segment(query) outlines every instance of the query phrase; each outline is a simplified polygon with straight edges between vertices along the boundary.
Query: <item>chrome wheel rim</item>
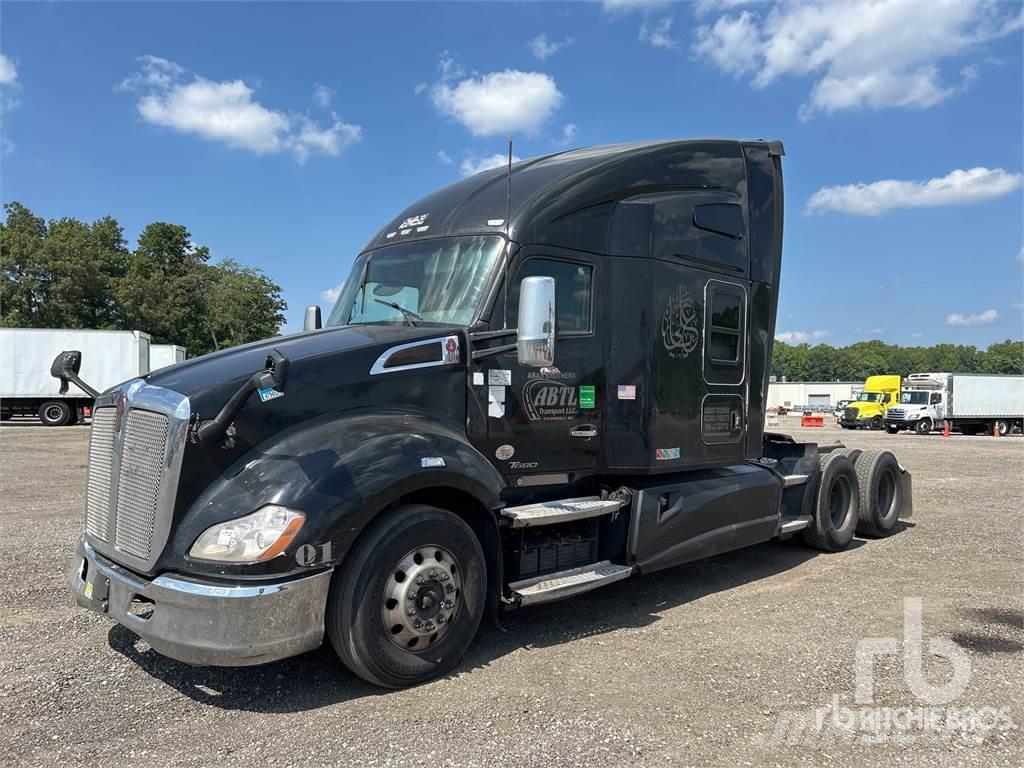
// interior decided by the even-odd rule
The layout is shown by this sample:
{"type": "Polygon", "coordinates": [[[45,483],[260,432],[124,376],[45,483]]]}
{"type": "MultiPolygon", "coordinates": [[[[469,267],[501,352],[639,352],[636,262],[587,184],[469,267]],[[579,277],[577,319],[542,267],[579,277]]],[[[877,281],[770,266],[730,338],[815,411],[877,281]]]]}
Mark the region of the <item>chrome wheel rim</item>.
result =
{"type": "Polygon", "coordinates": [[[463,596],[460,565],[450,551],[437,545],[425,545],[412,550],[399,560],[389,572],[384,590],[381,615],[385,631],[393,643],[403,650],[415,653],[425,651],[443,638],[448,632],[459,611],[463,596]]]}

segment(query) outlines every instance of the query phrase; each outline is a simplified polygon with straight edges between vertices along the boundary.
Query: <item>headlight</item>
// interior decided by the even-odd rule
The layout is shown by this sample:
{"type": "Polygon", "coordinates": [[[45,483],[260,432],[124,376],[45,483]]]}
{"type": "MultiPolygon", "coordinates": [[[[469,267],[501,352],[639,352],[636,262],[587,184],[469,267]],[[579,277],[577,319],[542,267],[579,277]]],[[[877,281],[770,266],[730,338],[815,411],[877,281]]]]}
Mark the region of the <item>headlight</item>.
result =
{"type": "Polygon", "coordinates": [[[190,550],[190,556],[197,559],[234,563],[254,563],[268,560],[280,555],[292,541],[304,523],[304,514],[281,506],[268,505],[249,515],[214,525],[201,534],[190,550]]]}

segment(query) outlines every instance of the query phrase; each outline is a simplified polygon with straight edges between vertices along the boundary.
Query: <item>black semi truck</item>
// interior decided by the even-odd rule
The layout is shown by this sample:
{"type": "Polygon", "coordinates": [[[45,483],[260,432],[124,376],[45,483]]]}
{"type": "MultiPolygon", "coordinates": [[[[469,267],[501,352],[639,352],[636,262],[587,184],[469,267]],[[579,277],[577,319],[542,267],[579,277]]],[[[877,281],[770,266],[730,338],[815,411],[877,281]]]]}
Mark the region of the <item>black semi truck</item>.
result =
{"type": "MultiPolygon", "coordinates": [[[[911,510],[910,476],[888,451],[856,451],[795,441],[763,429],[778,294],[783,233],[782,144],[762,141],[693,140],[614,145],[562,152],[475,175],[425,197],[384,227],[359,256],[323,328],[316,307],[307,312],[307,331],[206,355],[119,385],[97,398],[89,450],[85,526],[69,578],[78,603],[120,622],[165,655],[197,665],[257,665],[318,647],[327,637],[350,670],[373,683],[394,688],[424,681],[456,666],[486,615],[568,597],[645,573],[796,533],[815,549],[841,551],[856,534],[887,536],[911,510]]],[[[60,375],[75,376],[73,355],[60,375]]]]}

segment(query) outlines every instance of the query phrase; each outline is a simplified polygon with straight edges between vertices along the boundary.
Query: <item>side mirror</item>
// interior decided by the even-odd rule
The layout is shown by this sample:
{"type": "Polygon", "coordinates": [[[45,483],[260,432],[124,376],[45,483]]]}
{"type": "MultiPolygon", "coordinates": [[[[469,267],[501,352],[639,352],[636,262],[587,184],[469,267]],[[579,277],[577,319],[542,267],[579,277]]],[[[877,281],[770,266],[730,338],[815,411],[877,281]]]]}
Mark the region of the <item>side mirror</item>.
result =
{"type": "Polygon", "coordinates": [[[321,309],[319,305],[312,305],[305,308],[304,323],[304,331],[316,330],[322,328],[321,309]]]}
{"type": "Polygon", "coordinates": [[[551,277],[541,276],[523,278],[520,287],[517,327],[517,347],[518,361],[520,365],[539,368],[553,365],[555,348],[555,320],[556,316],[555,279],[551,277]]]}
{"type": "Polygon", "coordinates": [[[74,350],[72,351],[64,351],[57,355],[53,361],[50,370],[51,376],[60,380],[60,386],[59,391],[62,395],[67,393],[69,381],[74,383],[91,397],[98,397],[99,393],[79,378],[82,355],[80,351],[74,350]]]}

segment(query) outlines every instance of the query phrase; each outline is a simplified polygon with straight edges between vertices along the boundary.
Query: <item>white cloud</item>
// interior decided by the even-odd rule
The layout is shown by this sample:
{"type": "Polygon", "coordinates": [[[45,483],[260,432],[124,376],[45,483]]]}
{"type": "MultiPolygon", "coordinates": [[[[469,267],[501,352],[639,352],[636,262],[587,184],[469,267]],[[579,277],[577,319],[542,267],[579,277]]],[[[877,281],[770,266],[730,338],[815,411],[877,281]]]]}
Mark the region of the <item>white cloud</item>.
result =
{"type": "Polygon", "coordinates": [[[316,105],[322,108],[329,108],[336,94],[334,90],[327,86],[317,83],[313,89],[313,100],[316,105]]]}
{"type": "Polygon", "coordinates": [[[1024,303],[1016,303],[1012,305],[1014,310],[1024,312],[1024,303]]]}
{"type": "Polygon", "coordinates": [[[446,51],[441,60],[441,80],[432,87],[430,92],[432,101],[439,112],[460,122],[476,136],[483,136],[520,131],[534,134],[560,106],[564,98],[552,77],[546,74],[508,69],[503,71],[465,77],[465,71],[446,51]]]}
{"type": "Polygon", "coordinates": [[[574,44],[574,38],[568,37],[561,41],[549,41],[545,33],[540,33],[528,42],[528,46],[535,57],[541,60],[545,60],[553,55],[563,48],[574,44]]]}
{"type": "Polygon", "coordinates": [[[578,126],[573,123],[564,124],[562,131],[562,138],[560,142],[563,146],[570,144],[575,140],[578,134],[578,126]]]}
{"type": "Polygon", "coordinates": [[[361,126],[346,123],[332,112],[330,124],[322,125],[307,116],[270,109],[254,99],[254,90],[241,80],[212,81],[197,75],[189,82],[185,80],[185,70],[177,64],[158,57],[142,57],[142,70],[121,82],[118,89],[142,92],[137,107],[143,119],[149,123],[196,135],[260,154],[290,152],[300,163],[315,153],[338,156],[344,148],[360,139],[361,126]]]}
{"type": "Polygon", "coordinates": [[[18,75],[16,67],[12,60],[0,52],[0,85],[12,85],[16,84],[18,75]]]}
{"type": "Polygon", "coordinates": [[[998,317],[998,313],[996,309],[989,309],[977,314],[971,314],[967,315],[956,313],[952,313],[948,314],[945,320],[945,325],[956,326],[968,326],[990,324],[996,321],[998,317]]]}
{"type": "Polygon", "coordinates": [[[794,331],[788,331],[778,332],[774,335],[776,340],[792,344],[800,344],[812,341],[819,341],[830,336],[832,332],[825,330],[804,331],[796,330],[794,331]]]}
{"type": "Polygon", "coordinates": [[[443,150],[439,150],[437,153],[437,158],[439,162],[443,165],[451,165],[453,162],[452,158],[443,150]]]}
{"type": "Polygon", "coordinates": [[[337,300],[345,283],[342,282],[331,288],[326,289],[320,293],[321,298],[328,306],[332,306],[337,300]]]}
{"type": "Polygon", "coordinates": [[[816,78],[808,99],[799,112],[804,120],[820,112],[869,108],[900,107],[925,108],[937,105],[968,86],[979,76],[975,64],[961,68],[959,83],[945,81],[937,65],[941,60],[964,54],[982,44],[1021,29],[1023,15],[998,0],[959,0],[953,3],[928,0],[835,0],[828,2],[802,3],[777,2],[765,13],[759,9],[721,17],[696,29],[693,54],[736,76],[751,74],[754,87],[764,88],[785,75],[816,78]]]}
{"type": "MultiPolygon", "coordinates": [[[[487,157],[472,157],[464,159],[461,164],[461,172],[463,176],[470,176],[483,171],[501,167],[506,167],[508,163],[508,154],[498,153],[487,157]]],[[[520,162],[520,158],[513,154],[512,163],[520,162]]]]}
{"type": "Polygon", "coordinates": [[[1024,175],[1003,170],[978,167],[966,170],[955,170],[945,176],[922,181],[884,180],[876,182],[824,187],[813,194],[807,204],[807,213],[834,211],[857,215],[878,215],[897,208],[914,208],[973,204],[993,199],[1014,192],[1024,183],[1024,175]]]}
{"type": "Polygon", "coordinates": [[[646,21],[642,23],[639,34],[639,41],[656,48],[669,49],[675,49],[678,45],[678,41],[670,36],[673,23],[673,17],[665,17],[655,24],[650,24],[646,21]]]}

